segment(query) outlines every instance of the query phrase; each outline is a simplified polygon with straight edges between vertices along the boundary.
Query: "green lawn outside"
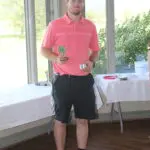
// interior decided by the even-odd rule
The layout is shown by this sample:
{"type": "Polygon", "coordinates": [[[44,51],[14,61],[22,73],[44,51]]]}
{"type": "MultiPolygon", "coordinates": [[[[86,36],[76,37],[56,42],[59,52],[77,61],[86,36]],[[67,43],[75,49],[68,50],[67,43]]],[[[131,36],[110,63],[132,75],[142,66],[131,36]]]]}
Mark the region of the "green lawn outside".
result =
{"type": "MultiPolygon", "coordinates": [[[[0,66],[1,72],[0,81],[12,82],[12,80],[13,80],[19,83],[27,83],[27,67],[26,48],[26,44],[25,39],[21,38],[16,38],[10,37],[6,38],[2,37],[0,39],[0,66]],[[10,73],[12,77],[13,75],[13,79],[10,78],[10,73]]],[[[47,71],[48,66],[47,61],[40,53],[40,47],[41,41],[38,41],[37,44],[37,62],[38,70],[38,77],[40,81],[46,80],[45,71],[47,71]]]]}

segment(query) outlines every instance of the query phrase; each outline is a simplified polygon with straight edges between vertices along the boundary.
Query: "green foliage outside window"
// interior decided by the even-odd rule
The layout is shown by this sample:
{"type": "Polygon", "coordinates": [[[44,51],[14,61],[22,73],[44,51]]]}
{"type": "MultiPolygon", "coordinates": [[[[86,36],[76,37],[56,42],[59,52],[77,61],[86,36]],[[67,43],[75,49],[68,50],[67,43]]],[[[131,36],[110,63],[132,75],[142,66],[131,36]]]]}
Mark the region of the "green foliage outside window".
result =
{"type": "Polygon", "coordinates": [[[146,59],[147,49],[147,41],[150,37],[150,21],[149,23],[150,17],[150,10],[149,12],[142,14],[140,14],[134,17],[132,17],[121,24],[116,25],[115,30],[115,50],[117,54],[117,52],[121,52],[120,58],[119,56],[117,59],[117,65],[129,64],[133,64],[136,59],[137,56],[140,55],[144,55],[146,59]]]}
{"type": "MultiPolygon", "coordinates": [[[[129,19],[120,24],[115,25],[115,49],[116,63],[116,67],[121,67],[124,65],[133,65],[136,60],[136,57],[139,55],[144,55],[145,59],[147,58],[147,42],[149,38],[150,40],[150,21],[149,23],[150,17],[150,11],[146,13],[143,13],[137,15],[137,16],[129,18],[129,19]]],[[[100,29],[98,32],[99,37],[99,41],[101,49],[98,60],[97,59],[96,67],[93,71],[94,75],[96,73],[106,73],[107,70],[106,69],[107,58],[106,51],[106,33],[105,29],[100,29]]]]}

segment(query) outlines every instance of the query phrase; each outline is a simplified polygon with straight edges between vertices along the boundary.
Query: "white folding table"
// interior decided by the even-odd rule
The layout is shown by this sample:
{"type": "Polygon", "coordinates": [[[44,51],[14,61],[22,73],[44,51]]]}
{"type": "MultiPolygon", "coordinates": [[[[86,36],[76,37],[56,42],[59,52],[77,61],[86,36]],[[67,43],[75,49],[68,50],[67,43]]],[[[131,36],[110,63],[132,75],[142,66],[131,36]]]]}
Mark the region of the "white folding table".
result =
{"type": "Polygon", "coordinates": [[[150,101],[150,81],[148,75],[149,74],[137,75],[139,74],[129,73],[127,74],[110,74],[113,75],[117,75],[118,77],[115,79],[105,79],[104,77],[108,75],[109,74],[97,75],[95,77],[95,82],[97,86],[99,91],[104,99],[105,99],[107,104],[112,104],[111,113],[111,117],[113,117],[114,107],[115,103],[117,106],[120,120],[121,132],[122,134],[123,132],[123,124],[122,113],[120,103],[126,101],[150,101]],[[122,75],[120,76],[126,76],[127,78],[127,80],[120,80],[119,76],[122,75]]]}

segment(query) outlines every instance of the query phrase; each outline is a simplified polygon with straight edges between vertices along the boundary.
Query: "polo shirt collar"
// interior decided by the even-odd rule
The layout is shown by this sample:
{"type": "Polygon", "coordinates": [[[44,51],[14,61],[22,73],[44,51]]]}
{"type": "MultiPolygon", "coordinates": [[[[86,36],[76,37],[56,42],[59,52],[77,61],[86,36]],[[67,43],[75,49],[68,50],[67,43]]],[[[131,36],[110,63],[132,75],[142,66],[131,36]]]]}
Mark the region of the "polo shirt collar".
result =
{"type": "MultiPolygon", "coordinates": [[[[64,15],[64,18],[68,25],[69,24],[73,22],[71,19],[71,17],[70,19],[67,13],[64,15]]],[[[81,18],[79,22],[84,23],[84,19],[85,21],[84,17],[81,16],[81,18]]]]}

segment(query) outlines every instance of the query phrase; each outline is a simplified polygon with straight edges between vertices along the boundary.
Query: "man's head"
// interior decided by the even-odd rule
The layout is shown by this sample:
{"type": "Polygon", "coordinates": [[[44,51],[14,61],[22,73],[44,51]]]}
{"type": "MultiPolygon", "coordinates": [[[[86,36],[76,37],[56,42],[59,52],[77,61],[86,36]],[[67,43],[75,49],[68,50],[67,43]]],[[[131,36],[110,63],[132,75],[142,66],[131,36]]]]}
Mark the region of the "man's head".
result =
{"type": "Polygon", "coordinates": [[[84,0],[66,0],[68,11],[72,14],[78,16],[76,15],[80,15],[84,7],[84,0]]]}

